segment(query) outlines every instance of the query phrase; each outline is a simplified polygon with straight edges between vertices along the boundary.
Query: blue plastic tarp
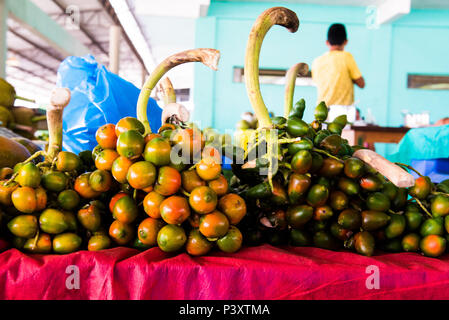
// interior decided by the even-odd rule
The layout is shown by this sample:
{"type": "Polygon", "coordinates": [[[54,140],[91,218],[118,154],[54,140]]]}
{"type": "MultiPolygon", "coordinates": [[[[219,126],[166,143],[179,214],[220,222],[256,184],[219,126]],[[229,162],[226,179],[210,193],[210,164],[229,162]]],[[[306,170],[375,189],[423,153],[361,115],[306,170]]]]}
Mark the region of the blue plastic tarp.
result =
{"type": "Polygon", "coordinates": [[[416,128],[409,130],[397,146],[397,151],[389,157],[389,159],[396,162],[400,162],[408,164],[411,164],[412,160],[424,160],[444,158],[449,158],[449,125],[443,126],[436,126],[420,128],[416,128]]]}
{"type": "MultiPolygon", "coordinates": [[[[131,83],[111,72],[103,65],[97,62],[91,54],[81,57],[69,56],[60,64],[57,75],[57,86],[69,88],[71,92],[71,101],[64,111],[63,120],[63,149],[77,153],[84,150],[92,150],[97,144],[95,137],[96,130],[101,126],[107,123],[116,123],[122,118],[127,116],[136,117],[136,107],[140,90],[131,83]]],[[[161,116],[162,110],[154,99],[150,98],[147,111],[152,132],[157,132],[161,124],[161,116]]]]}

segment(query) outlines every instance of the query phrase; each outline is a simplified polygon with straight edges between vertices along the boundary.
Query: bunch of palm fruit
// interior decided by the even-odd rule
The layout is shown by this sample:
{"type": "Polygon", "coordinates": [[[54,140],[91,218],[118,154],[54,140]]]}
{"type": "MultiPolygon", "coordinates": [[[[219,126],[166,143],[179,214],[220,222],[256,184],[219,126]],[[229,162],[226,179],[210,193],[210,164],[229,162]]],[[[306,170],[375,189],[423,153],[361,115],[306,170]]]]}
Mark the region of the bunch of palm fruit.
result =
{"type": "MultiPolygon", "coordinates": [[[[210,128],[204,133],[194,126],[185,124],[177,113],[167,116],[166,110],[176,109],[174,96],[167,98],[163,115],[165,122],[157,134],[151,133],[146,114],[147,101],[139,105],[138,113],[142,121],[132,117],[125,117],[116,124],[105,124],[96,131],[97,147],[91,152],[86,150],[78,155],[70,152],[60,151],[62,143],[62,109],[69,101],[57,102],[49,112],[49,150],[37,152],[33,156],[11,168],[3,168],[0,186],[0,203],[4,212],[1,216],[5,223],[3,231],[16,248],[35,253],[67,253],[86,248],[93,251],[110,248],[113,244],[144,249],[156,246],[167,252],[179,251],[183,247],[190,255],[205,255],[216,245],[221,251],[232,252],[239,250],[242,244],[242,234],[236,226],[246,214],[246,204],[240,196],[229,192],[228,182],[222,173],[221,160],[222,138],[210,128]],[[41,155],[45,157],[43,162],[36,161],[41,155]]],[[[179,62],[202,61],[214,68],[218,60],[219,51],[199,48],[171,56],[166,60],[179,62]]],[[[146,82],[155,85],[164,73],[154,74],[146,82]]],[[[148,99],[151,89],[142,91],[140,99],[148,99]]]]}
{"type": "MultiPolygon", "coordinates": [[[[248,95],[259,122],[256,141],[245,148],[244,164],[233,164],[234,177],[231,186],[245,198],[248,208],[248,213],[241,225],[247,245],[259,244],[265,241],[273,245],[290,244],[294,246],[313,246],[334,250],[346,248],[370,257],[376,248],[394,252],[405,251],[419,251],[428,256],[435,257],[444,253],[449,235],[449,207],[448,180],[434,187],[428,177],[419,177],[411,188],[399,188],[368,164],[353,155],[360,146],[351,146],[340,136],[348,121],[345,114],[327,123],[328,109],[324,102],[317,104],[314,113],[314,121],[307,123],[302,119],[305,111],[305,101],[301,99],[293,108],[292,104],[294,84],[297,74],[306,70],[304,64],[296,64],[287,72],[284,117],[270,117],[260,93],[258,75],[258,58],[263,38],[272,25],[279,24],[294,32],[299,24],[296,14],[285,8],[271,8],[262,13],[252,29],[248,42],[245,64],[245,79],[248,95]]],[[[406,171],[395,167],[406,175],[406,171]]]]}

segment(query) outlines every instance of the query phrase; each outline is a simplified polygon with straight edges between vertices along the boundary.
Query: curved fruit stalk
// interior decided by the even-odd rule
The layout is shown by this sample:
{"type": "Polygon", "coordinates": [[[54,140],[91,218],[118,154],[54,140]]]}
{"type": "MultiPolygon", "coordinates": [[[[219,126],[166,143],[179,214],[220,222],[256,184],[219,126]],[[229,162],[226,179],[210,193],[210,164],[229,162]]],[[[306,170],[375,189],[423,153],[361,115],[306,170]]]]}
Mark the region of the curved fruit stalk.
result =
{"type": "Polygon", "coordinates": [[[49,139],[48,150],[46,156],[46,161],[51,162],[57,157],[58,152],[62,150],[63,128],[63,111],[70,101],[71,95],[70,90],[66,88],[55,88],[52,93],[50,102],[50,106],[47,110],[47,119],[49,135],[49,139]]]}
{"type": "Polygon", "coordinates": [[[173,86],[172,83],[168,77],[166,77],[159,83],[158,88],[158,93],[161,97],[164,103],[164,107],[171,103],[176,103],[176,94],[173,86]]]}
{"type": "Polygon", "coordinates": [[[170,79],[167,77],[160,82],[158,87],[158,91],[164,103],[163,111],[161,117],[161,123],[164,124],[168,122],[176,124],[189,121],[190,114],[186,107],[180,103],[176,103],[176,94],[170,79]]]}
{"type": "MultiPolygon", "coordinates": [[[[299,26],[299,22],[298,18],[294,12],[284,7],[274,7],[264,11],[257,19],[251,30],[247,44],[244,69],[246,90],[251,104],[254,110],[259,123],[259,129],[272,129],[272,122],[270,118],[269,113],[261,95],[259,79],[259,62],[260,52],[263,40],[269,29],[274,25],[280,25],[285,27],[291,32],[296,32],[299,26]]],[[[267,147],[267,156],[269,160],[268,172],[267,173],[269,185],[273,190],[272,177],[275,170],[274,165],[277,155],[273,154],[277,151],[277,135],[276,137],[271,130],[265,136],[267,147]]]]}
{"type": "Polygon", "coordinates": [[[298,75],[304,76],[307,74],[309,69],[307,63],[297,63],[290,68],[287,72],[285,78],[286,83],[285,84],[284,107],[284,118],[288,118],[293,106],[293,100],[295,87],[296,79],[298,75]]]}
{"type": "Polygon", "coordinates": [[[280,25],[285,27],[291,32],[296,32],[299,26],[299,22],[298,18],[294,12],[284,7],[274,7],[264,11],[258,18],[252,28],[249,37],[246,50],[244,70],[246,88],[249,99],[258,119],[260,128],[271,128],[272,124],[269,114],[260,92],[259,73],[259,61],[260,51],[264,37],[270,28],[274,25],[280,25]]]}
{"type": "Polygon", "coordinates": [[[147,106],[150,95],[155,86],[165,73],[174,67],[181,64],[189,62],[201,62],[212,69],[216,71],[220,55],[218,50],[207,48],[201,48],[199,49],[194,49],[181,52],[170,56],[160,63],[150,75],[146,81],[140,93],[137,105],[137,117],[145,125],[145,135],[152,132],[151,130],[147,116],[147,106]]]}

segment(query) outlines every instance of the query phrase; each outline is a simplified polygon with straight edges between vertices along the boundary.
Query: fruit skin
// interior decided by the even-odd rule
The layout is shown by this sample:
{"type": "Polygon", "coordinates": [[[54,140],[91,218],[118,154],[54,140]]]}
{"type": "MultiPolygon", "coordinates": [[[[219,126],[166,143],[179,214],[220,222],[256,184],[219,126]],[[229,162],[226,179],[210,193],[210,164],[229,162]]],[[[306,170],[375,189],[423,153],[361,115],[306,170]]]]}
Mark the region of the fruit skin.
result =
{"type": "Polygon", "coordinates": [[[177,170],[173,168],[168,166],[164,166],[159,169],[159,171],[156,183],[154,190],[164,196],[169,196],[174,194],[178,191],[181,186],[181,174],[177,170]]]}
{"type": "Polygon", "coordinates": [[[0,204],[1,204],[7,207],[11,206],[13,204],[12,201],[11,196],[14,190],[18,189],[19,188],[19,184],[17,182],[13,181],[7,183],[7,180],[3,180],[1,181],[0,182],[0,204]]]}
{"type": "Polygon", "coordinates": [[[151,217],[155,219],[161,218],[160,209],[160,205],[165,198],[165,197],[154,191],[152,191],[147,194],[144,199],[143,203],[144,211],[151,217]]]}
{"type": "Polygon", "coordinates": [[[376,230],[385,226],[389,222],[391,218],[386,214],[383,212],[375,211],[371,210],[367,210],[362,212],[362,228],[366,231],[371,231],[376,230]]]}
{"type": "Polygon", "coordinates": [[[143,155],[145,160],[150,162],[157,166],[164,166],[169,164],[170,162],[171,147],[169,142],[165,139],[160,137],[156,137],[146,143],[143,155]]]}
{"type": "Polygon", "coordinates": [[[290,203],[292,204],[296,204],[299,200],[306,192],[309,188],[311,184],[311,179],[309,176],[301,174],[293,173],[292,173],[289,178],[288,189],[287,191],[290,203]]]}
{"type": "Polygon", "coordinates": [[[380,180],[380,179],[373,175],[369,174],[360,179],[360,186],[365,190],[373,192],[376,191],[380,190],[382,188],[382,184],[380,180]]]}
{"type": "Polygon", "coordinates": [[[128,195],[128,194],[124,192],[120,192],[116,194],[111,198],[111,199],[109,203],[109,209],[112,214],[113,212],[113,210],[116,203],[119,199],[123,197],[128,195]]]}
{"type": "Polygon", "coordinates": [[[81,159],[75,154],[71,152],[63,151],[62,151],[58,153],[56,163],[56,169],[59,171],[67,172],[77,170],[81,165],[81,159]]]}
{"type": "Polygon", "coordinates": [[[416,178],[415,181],[415,185],[409,189],[409,194],[414,197],[419,198],[417,199],[424,200],[430,193],[432,188],[432,184],[429,177],[425,176],[424,176],[416,178]]]}
{"type": "Polygon", "coordinates": [[[326,158],[323,160],[323,164],[318,172],[319,175],[326,177],[333,177],[339,175],[342,171],[345,165],[341,162],[331,158],[326,158]]]}
{"type": "Polygon", "coordinates": [[[321,122],[326,120],[328,115],[328,109],[324,101],[321,101],[316,107],[314,112],[314,116],[316,120],[321,122]]]}
{"type": "Polygon", "coordinates": [[[32,253],[38,253],[42,254],[46,253],[50,253],[52,249],[52,241],[50,235],[44,233],[40,233],[38,239],[36,243],[36,245],[34,245],[35,239],[32,238],[27,240],[26,241],[23,246],[23,249],[32,253]]]}
{"type": "Polygon", "coordinates": [[[124,245],[128,244],[132,240],[134,236],[134,232],[133,228],[129,225],[121,222],[117,220],[115,220],[111,225],[109,229],[109,235],[116,243],[120,245],[124,245]]]}
{"type": "Polygon", "coordinates": [[[113,208],[113,217],[119,221],[125,224],[127,224],[131,223],[137,218],[138,214],[138,210],[137,206],[134,201],[130,196],[127,195],[117,200],[113,208]]]}
{"type": "Polygon", "coordinates": [[[190,210],[187,199],[183,197],[179,196],[171,196],[162,201],[160,207],[160,211],[162,219],[169,224],[180,224],[186,220],[190,215],[190,210]]]}
{"type": "Polygon", "coordinates": [[[151,163],[147,161],[138,161],[130,166],[128,170],[127,177],[128,182],[133,188],[138,189],[143,189],[148,187],[154,184],[156,177],[156,170],[155,166],[151,163]]]}
{"type": "Polygon", "coordinates": [[[300,228],[306,224],[306,223],[312,219],[313,215],[313,211],[314,211],[312,207],[307,205],[295,205],[289,207],[286,212],[286,216],[287,222],[292,228],[300,228]]]}
{"type": "Polygon", "coordinates": [[[21,212],[26,213],[32,213],[36,210],[37,206],[37,201],[35,189],[28,187],[21,187],[14,190],[11,195],[11,199],[13,204],[15,208],[21,212]]]}
{"type": "Polygon", "coordinates": [[[342,191],[349,196],[353,196],[358,194],[360,190],[360,188],[358,184],[353,180],[343,177],[341,177],[338,181],[338,188],[342,191]]]}
{"type": "Polygon", "coordinates": [[[330,193],[329,200],[330,206],[335,210],[339,211],[344,209],[348,207],[348,198],[345,193],[342,192],[337,190],[335,190],[330,193]]]}
{"type": "Polygon", "coordinates": [[[405,235],[402,239],[401,245],[402,243],[402,249],[406,252],[417,252],[419,249],[420,240],[420,236],[418,234],[414,233],[410,233],[410,234],[405,235]]]}
{"type": "Polygon", "coordinates": [[[218,178],[214,180],[208,181],[208,185],[217,195],[218,196],[224,196],[228,191],[228,182],[224,175],[220,175],[219,178],[218,178]]]}
{"type": "Polygon", "coordinates": [[[207,238],[202,235],[199,231],[198,229],[192,229],[189,234],[186,244],[186,250],[188,254],[195,256],[199,256],[207,254],[212,248],[213,247],[213,243],[207,240],[207,238]]]}
{"type": "Polygon", "coordinates": [[[158,232],[157,241],[159,247],[162,251],[167,252],[172,252],[180,250],[184,245],[187,239],[184,229],[176,225],[169,225],[171,224],[165,226],[158,232]]]}
{"type": "Polygon", "coordinates": [[[133,163],[132,160],[129,159],[123,156],[120,156],[114,160],[112,164],[111,171],[112,174],[115,179],[116,180],[120,183],[126,183],[127,181],[127,175],[129,168],[133,163]]]}
{"type": "Polygon", "coordinates": [[[41,230],[47,233],[52,234],[58,234],[63,232],[67,230],[68,228],[64,213],[58,210],[49,208],[49,209],[44,210],[41,214],[39,218],[39,223],[41,230]]]}
{"type": "Polygon", "coordinates": [[[106,249],[110,247],[111,245],[111,240],[107,235],[102,233],[97,233],[99,234],[95,234],[89,239],[88,244],[88,251],[97,251],[106,249]]]}
{"type": "Polygon", "coordinates": [[[38,222],[36,217],[31,215],[19,215],[10,220],[8,224],[8,228],[11,233],[18,237],[25,238],[31,238],[35,236],[38,229],[38,222]]]}
{"type": "Polygon", "coordinates": [[[219,210],[224,213],[227,217],[231,225],[235,225],[239,223],[247,213],[247,207],[244,199],[238,195],[233,193],[230,193],[220,198],[218,205],[219,210]]]}
{"type": "Polygon", "coordinates": [[[217,245],[220,250],[224,252],[231,253],[233,253],[237,251],[241,248],[243,240],[243,238],[242,234],[238,228],[234,226],[230,226],[229,230],[228,231],[224,236],[217,240],[217,245]]]}
{"type": "Polygon", "coordinates": [[[406,203],[408,194],[407,195],[407,190],[404,188],[398,188],[396,196],[392,203],[393,208],[398,209],[402,208],[406,203]]]}
{"type": "Polygon", "coordinates": [[[354,157],[349,157],[351,158],[346,159],[344,165],[344,172],[347,177],[354,179],[361,177],[364,172],[365,166],[362,160],[359,159],[354,157]]]}
{"type": "Polygon", "coordinates": [[[328,198],[329,194],[329,189],[325,186],[318,184],[314,184],[316,185],[311,186],[307,194],[307,203],[312,206],[314,207],[321,206],[325,204],[328,198]]]}
{"type": "Polygon", "coordinates": [[[382,192],[383,193],[388,197],[390,201],[394,201],[394,200],[396,197],[398,192],[398,188],[392,183],[390,181],[386,181],[383,185],[382,192]]]}
{"type": "Polygon", "coordinates": [[[117,137],[118,137],[122,134],[121,133],[125,132],[129,130],[135,130],[144,135],[145,129],[142,123],[137,119],[133,117],[125,117],[121,119],[120,119],[115,126],[115,132],[117,137]]]}
{"type": "Polygon", "coordinates": [[[436,195],[431,201],[431,210],[432,214],[434,217],[443,216],[447,216],[449,213],[449,196],[445,195],[436,195]]]}
{"type": "Polygon", "coordinates": [[[268,181],[264,181],[264,182],[258,184],[246,190],[246,197],[251,198],[257,199],[266,198],[272,195],[272,193],[270,185],[269,185],[268,181]]]}
{"type": "Polygon", "coordinates": [[[343,147],[343,141],[340,135],[338,134],[331,134],[323,139],[320,143],[320,147],[324,149],[333,155],[338,155],[341,151],[343,147]]]}
{"type": "Polygon", "coordinates": [[[390,221],[388,225],[385,229],[385,235],[387,239],[392,239],[401,235],[404,231],[406,227],[406,220],[404,216],[402,215],[397,214],[393,214],[389,217],[391,217],[390,221]]]}
{"type": "Polygon", "coordinates": [[[375,246],[375,240],[373,236],[367,231],[363,231],[358,233],[354,235],[355,245],[355,249],[358,253],[363,255],[366,256],[372,256],[375,246]]]}
{"type": "Polygon", "coordinates": [[[289,135],[295,137],[301,137],[306,135],[309,129],[309,126],[306,122],[299,118],[295,116],[290,116],[287,121],[287,124],[286,129],[289,135]]]}
{"type": "Polygon", "coordinates": [[[112,176],[109,171],[103,170],[95,170],[90,174],[89,179],[89,184],[94,191],[101,192],[107,192],[111,187],[113,181],[112,176]]]}
{"type": "Polygon", "coordinates": [[[446,239],[438,235],[428,235],[424,237],[423,237],[420,242],[420,248],[424,255],[428,256],[429,257],[437,257],[443,254],[446,248],[446,239]]]}
{"type": "Polygon", "coordinates": [[[53,251],[56,253],[65,254],[73,252],[77,250],[81,246],[82,240],[79,236],[73,233],[62,233],[64,234],[59,234],[54,237],[53,242],[53,251]]]}
{"type": "Polygon", "coordinates": [[[78,227],[77,224],[77,219],[74,213],[73,213],[69,211],[63,211],[65,222],[66,220],[67,226],[68,226],[67,231],[71,231],[76,232],[78,227]]]}
{"type": "Polygon", "coordinates": [[[313,148],[313,142],[310,140],[306,138],[302,138],[302,140],[292,143],[288,145],[288,153],[291,155],[295,155],[298,151],[303,150],[312,150],[313,148]]]}
{"type": "Polygon", "coordinates": [[[19,143],[6,137],[0,136],[0,168],[6,167],[10,167],[10,168],[14,167],[17,163],[21,163],[31,156],[30,152],[22,145],[19,143]]]}
{"type": "Polygon", "coordinates": [[[42,184],[44,188],[50,191],[56,192],[60,192],[64,190],[67,186],[69,181],[68,177],[62,172],[56,171],[50,171],[42,175],[42,184]]]}
{"type": "Polygon", "coordinates": [[[134,130],[129,130],[124,132],[118,137],[116,149],[119,155],[126,157],[130,159],[135,159],[142,155],[144,148],[144,139],[142,135],[138,131],[134,130]]]}
{"type": "Polygon", "coordinates": [[[380,192],[376,192],[371,194],[366,198],[366,204],[369,210],[380,211],[388,211],[390,208],[390,201],[388,197],[384,194],[380,192]]]}
{"type": "Polygon", "coordinates": [[[217,196],[215,192],[210,188],[206,186],[202,186],[196,188],[191,191],[189,198],[189,203],[192,209],[196,212],[201,214],[205,214],[211,212],[216,209],[217,203],[217,196]]]}
{"type": "Polygon", "coordinates": [[[77,193],[83,198],[90,199],[95,198],[101,195],[101,192],[100,192],[93,190],[89,183],[90,172],[86,172],[77,177],[75,181],[74,188],[77,193]]]}
{"type": "Polygon", "coordinates": [[[201,186],[205,186],[206,182],[199,177],[195,170],[187,170],[181,172],[181,180],[183,189],[189,193],[195,188],[201,186]]]}
{"type": "Polygon", "coordinates": [[[116,145],[117,140],[117,136],[115,132],[115,125],[110,123],[102,126],[97,129],[96,134],[96,140],[98,144],[99,145],[104,149],[114,149],[116,145]]]}
{"type": "Polygon", "coordinates": [[[339,224],[334,222],[330,227],[330,231],[333,236],[338,239],[342,241],[345,241],[349,239],[353,234],[354,233],[350,230],[344,228],[340,225],[339,224]]]}
{"type": "Polygon", "coordinates": [[[362,218],[361,214],[357,210],[351,209],[346,209],[339,214],[338,219],[338,224],[344,228],[345,229],[352,230],[356,230],[360,228],[362,223],[362,218]]]}
{"type": "Polygon", "coordinates": [[[311,245],[313,240],[312,237],[307,231],[299,229],[291,229],[290,232],[290,245],[295,246],[309,246],[311,245]]]}
{"type": "Polygon", "coordinates": [[[304,174],[308,172],[312,165],[312,157],[309,151],[305,150],[299,150],[293,157],[291,161],[291,167],[294,172],[300,174],[304,174]]]}
{"type": "Polygon", "coordinates": [[[157,244],[157,236],[160,229],[164,226],[164,222],[160,220],[149,217],[149,218],[144,219],[139,225],[137,234],[140,241],[144,244],[150,246],[156,246],[157,244]]]}
{"type": "Polygon", "coordinates": [[[41,179],[41,174],[39,170],[34,163],[29,162],[21,166],[15,179],[22,187],[28,187],[35,188],[40,185],[41,179]]]}
{"type": "Polygon", "coordinates": [[[226,216],[222,213],[216,210],[200,217],[199,231],[207,238],[219,238],[224,236],[228,232],[229,228],[229,222],[226,216]]]}
{"type": "Polygon", "coordinates": [[[196,171],[199,177],[206,181],[213,180],[217,179],[220,176],[221,172],[221,165],[214,160],[214,158],[202,158],[196,165],[196,171]]]}
{"type": "Polygon", "coordinates": [[[442,236],[444,233],[443,219],[441,217],[439,218],[431,218],[424,221],[421,226],[420,231],[421,236],[426,237],[424,236],[433,235],[437,235],[442,236]]]}
{"type": "Polygon", "coordinates": [[[100,209],[96,206],[91,204],[84,207],[78,211],[77,216],[78,220],[81,224],[83,227],[92,232],[96,231],[100,228],[101,224],[101,214],[100,209]]]}
{"type": "Polygon", "coordinates": [[[420,211],[409,211],[407,209],[404,215],[407,223],[407,229],[411,231],[417,230],[421,225],[422,219],[423,221],[423,216],[420,211]]]}
{"type": "Polygon", "coordinates": [[[316,207],[314,211],[313,219],[319,221],[326,220],[332,217],[333,213],[332,208],[326,205],[324,206],[316,207]]]}
{"type": "Polygon", "coordinates": [[[332,235],[325,231],[319,231],[314,234],[313,239],[314,246],[325,249],[332,250],[337,250],[339,246],[338,242],[336,240],[332,235]]]}

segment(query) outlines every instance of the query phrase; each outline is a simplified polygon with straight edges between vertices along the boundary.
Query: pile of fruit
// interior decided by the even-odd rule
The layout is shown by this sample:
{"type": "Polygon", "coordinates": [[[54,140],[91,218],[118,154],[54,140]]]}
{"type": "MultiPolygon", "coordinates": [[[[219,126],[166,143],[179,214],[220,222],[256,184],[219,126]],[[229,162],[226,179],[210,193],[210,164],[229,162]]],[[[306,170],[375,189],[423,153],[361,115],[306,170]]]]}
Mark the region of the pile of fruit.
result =
{"type": "MultiPolygon", "coordinates": [[[[294,246],[313,246],[334,250],[346,248],[370,257],[376,248],[394,252],[405,251],[421,252],[429,257],[437,257],[444,253],[449,235],[449,180],[434,186],[428,177],[420,176],[410,188],[398,188],[383,175],[355,156],[361,147],[348,145],[348,141],[341,137],[342,130],[347,124],[346,114],[326,123],[328,109],[324,102],[319,103],[314,110],[314,122],[308,123],[302,120],[305,109],[305,101],[301,99],[293,108],[292,103],[294,83],[298,70],[287,84],[286,93],[285,117],[270,117],[260,94],[258,75],[258,58],[263,38],[271,25],[280,24],[295,32],[299,23],[295,14],[286,8],[272,8],[262,14],[252,29],[248,43],[245,64],[245,80],[249,97],[259,121],[259,135],[256,144],[248,145],[245,155],[245,165],[233,165],[234,177],[231,186],[237,188],[247,202],[248,212],[242,228],[247,244],[259,244],[265,241],[273,245],[290,244],[294,246]],[[267,175],[261,175],[259,170],[266,170],[267,175]]],[[[395,171],[403,171],[402,175],[409,175],[406,171],[395,167],[395,171]]],[[[389,162],[382,158],[383,164],[389,162]]]]}
{"type": "Polygon", "coordinates": [[[302,99],[293,107],[294,82],[298,73],[308,72],[304,63],[295,64],[287,73],[283,117],[269,114],[260,93],[258,62],[263,39],[271,26],[278,24],[295,32],[299,24],[296,14],[287,9],[277,7],[265,11],[257,20],[250,34],[245,61],[245,79],[248,95],[256,116],[246,115],[251,127],[251,139],[246,139],[238,146],[231,145],[227,135],[220,135],[209,127],[203,131],[187,121],[188,113],[177,101],[169,80],[164,81],[164,98],[163,124],[157,133],[152,134],[147,117],[147,103],[152,90],[167,71],[180,64],[197,61],[215,70],[220,53],[212,49],[188,50],[169,57],[156,67],[144,85],[138,100],[137,118],[127,117],[114,124],[104,124],[96,132],[97,146],[91,151],[84,151],[78,154],[62,151],[62,113],[70,98],[70,93],[64,89],[57,89],[47,113],[49,133],[48,150],[35,152],[32,156],[14,151],[3,156],[0,172],[0,231],[17,249],[37,253],[68,253],[83,249],[94,251],[109,248],[115,245],[145,249],[157,246],[165,252],[185,251],[192,255],[205,255],[215,247],[225,252],[236,252],[243,244],[256,245],[267,242],[273,245],[313,246],[333,250],[348,249],[367,256],[373,255],[375,250],[420,252],[431,257],[441,256],[449,247],[449,180],[434,185],[428,177],[421,176],[414,180],[406,170],[415,170],[404,164],[394,165],[373,152],[371,160],[363,156],[365,150],[358,146],[350,146],[341,134],[348,121],[344,114],[328,122],[328,107],[321,101],[314,110],[314,121],[307,123],[302,119],[307,105],[302,99]],[[221,165],[223,153],[233,159],[229,181],[221,165]]]}
{"type": "MultiPolygon", "coordinates": [[[[145,109],[143,122],[131,117],[122,118],[117,124],[107,124],[97,129],[96,137],[98,145],[92,152],[86,151],[76,154],[60,150],[62,141],[62,108],[56,104],[49,112],[50,146],[48,152],[38,152],[26,160],[15,165],[13,169],[5,167],[1,170],[0,202],[4,212],[0,215],[5,222],[8,237],[16,248],[35,253],[67,253],[86,248],[93,251],[109,248],[114,244],[144,249],[156,246],[167,252],[179,251],[183,247],[190,255],[205,255],[215,246],[226,252],[234,252],[240,249],[242,242],[242,234],[236,226],[246,214],[246,204],[239,195],[229,192],[228,182],[222,173],[220,150],[222,146],[213,131],[209,130],[206,136],[198,128],[181,123],[165,123],[156,134],[150,132],[145,109]],[[42,156],[46,159],[41,162],[35,160],[42,156]]],[[[185,62],[193,61],[196,50],[192,50],[185,62]]],[[[179,61],[179,54],[169,58],[179,61]]],[[[217,51],[207,53],[211,55],[218,55],[217,51]]]]}

